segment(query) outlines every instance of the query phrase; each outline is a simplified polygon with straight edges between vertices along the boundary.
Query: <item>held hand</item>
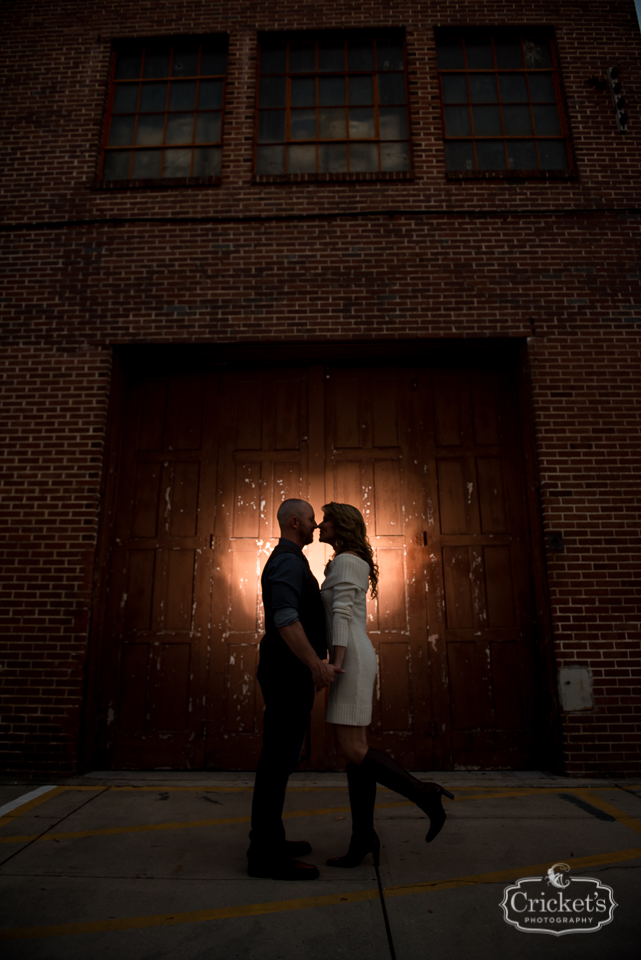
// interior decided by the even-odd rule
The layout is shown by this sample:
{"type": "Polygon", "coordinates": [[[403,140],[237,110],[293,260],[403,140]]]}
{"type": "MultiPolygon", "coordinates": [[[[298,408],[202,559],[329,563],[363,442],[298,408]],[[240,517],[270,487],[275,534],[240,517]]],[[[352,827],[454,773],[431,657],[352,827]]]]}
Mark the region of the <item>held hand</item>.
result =
{"type": "Polygon", "coordinates": [[[334,679],[334,667],[322,661],[318,661],[312,668],[312,676],[314,683],[317,692],[330,685],[334,679]]]}

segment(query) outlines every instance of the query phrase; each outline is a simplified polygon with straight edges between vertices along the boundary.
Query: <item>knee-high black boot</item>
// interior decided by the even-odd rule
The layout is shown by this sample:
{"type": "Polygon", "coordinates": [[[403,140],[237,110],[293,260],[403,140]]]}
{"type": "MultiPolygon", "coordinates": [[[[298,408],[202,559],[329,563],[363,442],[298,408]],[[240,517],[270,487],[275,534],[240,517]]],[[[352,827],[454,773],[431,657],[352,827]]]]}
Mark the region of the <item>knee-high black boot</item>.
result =
{"type": "Polygon", "coordinates": [[[453,795],[435,782],[423,782],[414,777],[390,756],[377,750],[370,748],[359,768],[378,782],[405,797],[418,806],[430,818],[430,827],[425,839],[429,843],[435,838],[444,825],[446,818],[441,799],[442,794],[453,800],[453,795]]]}
{"type": "Polygon", "coordinates": [[[348,851],[344,856],[327,859],[327,864],[335,867],[350,868],[359,865],[368,853],[372,852],[375,867],[379,865],[380,842],[373,825],[373,819],[376,791],[376,781],[360,766],[349,762],[346,767],[352,822],[352,834],[348,851]]]}

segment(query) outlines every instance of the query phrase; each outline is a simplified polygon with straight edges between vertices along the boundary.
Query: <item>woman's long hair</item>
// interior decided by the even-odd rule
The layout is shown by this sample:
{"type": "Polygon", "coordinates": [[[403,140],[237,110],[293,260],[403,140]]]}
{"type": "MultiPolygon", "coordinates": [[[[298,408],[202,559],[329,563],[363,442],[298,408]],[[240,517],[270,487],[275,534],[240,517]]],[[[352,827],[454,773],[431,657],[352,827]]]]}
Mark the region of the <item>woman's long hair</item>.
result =
{"type": "Polygon", "coordinates": [[[335,548],[335,556],[345,551],[352,551],[368,564],[370,569],[369,577],[372,597],[376,597],[379,572],[378,566],[374,561],[373,551],[368,538],[365,522],[359,510],[352,505],[330,502],[322,507],[325,519],[333,522],[337,540],[335,548]]]}

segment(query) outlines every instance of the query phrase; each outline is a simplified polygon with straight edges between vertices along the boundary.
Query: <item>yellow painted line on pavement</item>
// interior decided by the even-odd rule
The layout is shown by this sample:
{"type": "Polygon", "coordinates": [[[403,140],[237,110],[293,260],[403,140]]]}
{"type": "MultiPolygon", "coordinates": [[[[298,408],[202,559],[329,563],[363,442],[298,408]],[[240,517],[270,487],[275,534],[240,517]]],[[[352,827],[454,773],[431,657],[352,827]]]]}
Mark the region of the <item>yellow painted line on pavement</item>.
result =
{"type": "Polygon", "coordinates": [[[606,813],[615,818],[618,822],[641,835],[641,821],[625,813],[615,806],[604,799],[596,795],[589,788],[577,789],[573,791],[577,796],[606,813]]]}
{"type": "MultiPolygon", "coordinates": [[[[31,842],[60,841],[65,840],[172,830],[177,830],[249,823],[251,818],[247,815],[243,816],[125,826],[27,835],[15,835],[0,837],[0,845],[12,845],[31,842]]],[[[588,789],[574,788],[536,788],[536,791],[508,791],[486,796],[473,796],[459,795],[453,801],[443,798],[447,802],[464,802],[469,800],[514,798],[545,794],[553,795],[562,792],[571,792],[609,813],[618,821],[641,834],[641,823],[600,798],[589,793],[588,789]]],[[[283,813],[283,819],[292,819],[321,816],[351,812],[348,805],[327,808],[287,811],[283,813]]],[[[377,802],[376,810],[413,807],[410,801],[403,801],[377,802]]],[[[62,787],[61,790],[74,789],[62,787]]]]}
{"type": "MultiPolygon", "coordinates": [[[[67,791],[67,787],[61,786],[57,786],[45,794],[19,806],[9,813],[0,818],[0,828],[11,823],[19,817],[63,792],[67,791]]],[[[102,788],[91,788],[97,790],[102,788]]]]}
{"type": "MultiPolygon", "coordinates": [[[[251,816],[243,816],[190,821],[173,822],[93,829],[80,831],[53,832],[31,835],[16,835],[0,838],[0,844],[16,844],[34,841],[38,842],[124,834],[193,828],[246,823],[250,822],[251,816]]],[[[350,806],[341,806],[319,809],[289,811],[283,812],[283,819],[319,816],[350,812],[350,806]]],[[[377,804],[377,809],[383,807],[391,807],[412,806],[408,801],[377,804]]]]}
{"type": "MultiPolygon", "coordinates": [[[[73,923],[55,924],[43,926],[0,929],[0,941],[42,938],[159,927],[272,914],[353,903],[377,899],[378,891],[376,886],[367,889],[323,896],[184,912],[167,912],[163,914],[73,923]]],[[[397,897],[484,884],[504,883],[524,876],[543,875],[552,864],[551,860],[546,863],[519,867],[479,874],[408,885],[399,885],[385,888],[385,897],[397,897]]],[[[568,858],[564,860],[575,869],[584,869],[595,866],[617,863],[641,858],[641,847],[617,852],[580,858],[568,858]]]]}

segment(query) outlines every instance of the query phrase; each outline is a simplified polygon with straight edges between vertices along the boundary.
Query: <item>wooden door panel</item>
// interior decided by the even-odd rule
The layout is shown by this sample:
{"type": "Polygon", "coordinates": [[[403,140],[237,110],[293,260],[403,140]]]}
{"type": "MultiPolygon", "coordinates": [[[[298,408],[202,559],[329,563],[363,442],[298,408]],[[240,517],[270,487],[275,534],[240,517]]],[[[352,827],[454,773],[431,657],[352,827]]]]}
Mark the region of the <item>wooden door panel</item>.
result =
{"type": "MultiPolygon", "coordinates": [[[[326,372],[326,486],[328,498],[356,506],[363,514],[380,572],[377,600],[368,599],[368,633],[377,653],[379,670],[372,716],[372,741],[381,748],[390,749],[399,760],[414,768],[425,762],[426,746],[423,721],[415,722],[415,716],[422,713],[421,664],[428,659],[421,552],[416,543],[422,544],[420,477],[417,470],[416,420],[410,370],[383,368],[329,368],[326,372]]],[[[332,745],[328,744],[328,756],[332,756],[332,745]]]]}
{"type": "Polygon", "coordinates": [[[215,461],[212,468],[212,447],[216,443],[215,377],[163,378],[136,383],[129,394],[121,460],[113,546],[110,561],[105,640],[102,668],[104,725],[101,739],[114,767],[190,767],[202,765],[204,752],[203,727],[208,655],[207,651],[211,586],[211,552],[209,542],[213,526],[215,461]],[[206,418],[210,424],[206,438],[203,429],[206,418]]]}
{"type": "Polygon", "coordinates": [[[403,642],[380,641],[378,645],[380,680],[380,725],[383,730],[412,733],[412,695],[410,671],[410,645],[405,637],[403,642]]]}
{"type": "Polygon", "coordinates": [[[212,597],[211,670],[207,705],[208,765],[223,769],[253,769],[261,748],[262,700],[255,676],[259,643],[264,628],[260,584],[261,571],[279,537],[276,515],[280,503],[289,497],[309,497],[308,461],[309,457],[308,372],[303,370],[262,370],[250,375],[230,371],[221,378],[221,398],[226,412],[218,455],[219,469],[212,597]]]}
{"type": "Polygon", "coordinates": [[[435,748],[440,765],[481,768],[527,766],[534,762],[535,732],[531,664],[535,625],[531,603],[525,499],[514,386],[508,374],[463,370],[424,374],[421,385],[428,535],[427,571],[431,690],[439,735],[435,748]],[[439,674],[447,677],[446,683],[438,683],[439,674]]]}
{"type": "Polygon", "coordinates": [[[485,457],[481,456],[476,459],[476,472],[478,487],[478,495],[481,520],[481,532],[484,534],[503,533],[507,532],[507,507],[503,477],[502,462],[501,457],[485,457]]]}

